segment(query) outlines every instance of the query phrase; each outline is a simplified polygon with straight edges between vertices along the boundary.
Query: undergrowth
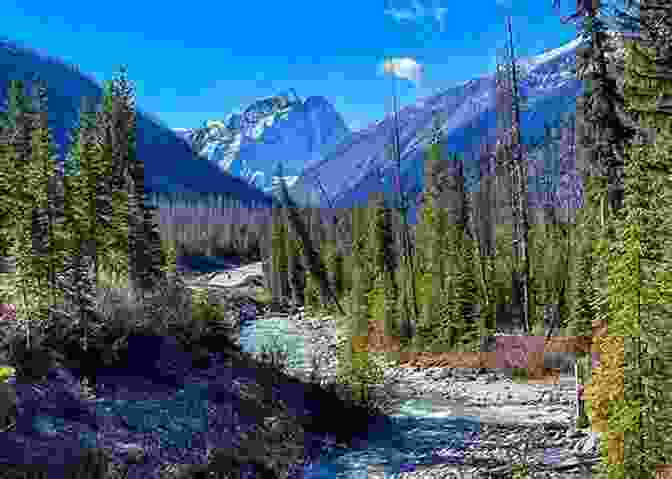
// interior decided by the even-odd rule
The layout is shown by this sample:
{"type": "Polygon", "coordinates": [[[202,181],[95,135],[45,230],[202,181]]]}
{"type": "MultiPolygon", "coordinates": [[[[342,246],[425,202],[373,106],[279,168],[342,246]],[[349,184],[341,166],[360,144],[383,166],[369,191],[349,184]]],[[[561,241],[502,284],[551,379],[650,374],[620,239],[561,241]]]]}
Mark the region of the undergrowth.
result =
{"type": "MultiPolygon", "coordinates": [[[[118,277],[102,273],[97,287],[93,314],[86,325],[77,321],[77,308],[71,304],[58,304],[51,318],[40,327],[28,321],[3,324],[0,328],[0,352],[5,353],[5,363],[13,369],[18,381],[39,381],[45,378],[46,371],[55,366],[81,368],[82,387],[92,394],[96,384],[96,371],[102,367],[123,364],[127,358],[129,337],[135,334],[154,336],[174,336],[186,350],[195,352],[205,347],[210,351],[234,351],[241,357],[249,357],[257,369],[260,383],[269,388],[276,382],[287,381],[287,353],[277,348],[265,349],[256,357],[242,352],[236,342],[233,327],[229,326],[233,315],[238,314],[230,305],[219,303],[212,291],[191,291],[177,274],[169,274],[168,279],[142,298],[118,277]],[[26,350],[26,331],[30,332],[32,350],[26,350]]],[[[333,432],[340,442],[348,441],[349,437],[366,418],[380,413],[380,409],[366,394],[363,389],[373,376],[360,370],[342,384],[326,383],[320,380],[314,362],[308,385],[325,409],[324,417],[302,420],[303,427],[311,427],[333,432]],[[347,412],[350,418],[361,418],[344,425],[341,418],[344,413],[334,414],[338,410],[347,412]]],[[[120,471],[112,472],[112,466],[102,467],[106,456],[103,451],[92,450],[86,455],[76,477],[96,479],[115,479],[125,477],[120,471]]],[[[0,275],[0,294],[3,302],[13,304],[13,298],[7,294],[10,275],[0,275]]],[[[166,477],[196,478],[202,476],[186,474],[166,477]]],[[[13,477],[11,470],[7,469],[2,477],[13,477]]],[[[29,475],[20,477],[41,477],[29,475]]],[[[210,472],[215,472],[213,465],[210,472]]]]}

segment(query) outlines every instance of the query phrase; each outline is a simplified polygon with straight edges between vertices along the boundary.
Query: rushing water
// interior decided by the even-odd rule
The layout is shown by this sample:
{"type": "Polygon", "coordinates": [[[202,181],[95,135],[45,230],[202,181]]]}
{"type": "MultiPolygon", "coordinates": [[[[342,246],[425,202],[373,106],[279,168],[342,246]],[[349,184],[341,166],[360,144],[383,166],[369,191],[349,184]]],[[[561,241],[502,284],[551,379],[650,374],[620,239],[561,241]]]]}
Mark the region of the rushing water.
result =
{"type": "MultiPolygon", "coordinates": [[[[387,474],[391,476],[403,470],[412,469],[414,465],[429,465],[449,462],[458,463],[466,442],[477,440],[480,428],[478,418],[459,415],[458,407],[454,410],[444,405],[439,408],[433,400],[410,399],[400,403],[389,425],[371,430],[366,440],[356,447],[346,449],[334,447],[316,464],[308,471],[307,477],[324,479],[336,477],[348,478],[365,477],[369,466],[383,466],[387,474]]],[[[245,352],[258,353],[264,346],[280,348],[288,353],[288,365],[292,368],[304,368],[308,363],[308,350],[310,346],[301,335],[297,334],[290,322],[282,317],[242,323],[240,338],[241,347],[245,352]]]]}

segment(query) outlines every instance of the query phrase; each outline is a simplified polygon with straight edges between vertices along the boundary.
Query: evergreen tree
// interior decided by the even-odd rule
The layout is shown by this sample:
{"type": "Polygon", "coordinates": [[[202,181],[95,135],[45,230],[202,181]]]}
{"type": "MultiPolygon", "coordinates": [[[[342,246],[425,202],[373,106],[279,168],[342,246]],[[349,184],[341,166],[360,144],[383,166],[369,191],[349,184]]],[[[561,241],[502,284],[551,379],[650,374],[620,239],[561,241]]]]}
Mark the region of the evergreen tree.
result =
{"type": "Polygon", "coordinates": [[[325,264],[330,276],[330,280],[333,285],[334,292],[338,298],[343,298],[345,291],[345,282],[344,259],[335,241],[328,241],[323,249],[325,256],[325,264]]]}
{"type": "Polygon", "coordinates": [[[476,339],[480,337],[481,327],[478,308],[480,303],[478,298],[479,288],[476,279],[475,262],[476,246],[473,240],[462,235],[462,238],[457,240],[457,269],[453,278],[452,285],[455,296],[455,308],[453,312],[458,314],[449,322],[458,327],[457,334],[450,333],[449,337],[454,338],[452,346],[461,344],[462,348],[475,344],[476,339]]]}
{"type": "Polygon", "coordinates": [[[374,196],[371,206],[370,240],[369,249],[372,262],[374,284],[372,294],[370,317],[373,322],[383,322],[386,337],[399,336],[400,331],[397,317],[396,302],[398,295],[395,280],[396,261],[394,249],[394,234],[392,228],[392,218],[391,209],[386,205],[384,196],[381,194],[374,196]]]}
{"type": "MultiPolygon", "coordinates": [[[[10,241],[4,248],[6,253],[16,258],[17,268],[14,276],[15,282],[6,293],[17,303],[18,319],[25,324],[26,340],[22,352],[42,350],[42,334],[34,335],[40,328],[43,334],[47,321],[53,317],[55,305],[61,302],[62,296],[58,288],[57,277],[63,258],[64,233],[57,217],[56,192],[58,185],[55,148],[49,124],[46,85],[39,80],[33,83],[33,95],[26,95],[23,82],[12,82],[9,101],[11,108],[5,118],[2,139],[2,176],[14,184],[5,190],[7,196],[3,198],[3,205],[13,207],[13,219],[4,218],[5,233],[10,241]]],[[[28,358],[14,358],[29,375],[43,376],[46,371],[32,369],[28,358]]],[[[15,350],[20,356],[22,350],[15,350]]]]}
{"type": "Polygon", "coordinates": [[[350,322],[348,329],[349,340],[345,351],[340,354],[339,363],[339,378],[354,387],[356,392],[364,401],[368,396],[368,386],[373,382],[380,382],[382,371],[375,366],[369,353],[369,335],[370,305],[372,286],[371,281],[372,270],[367,259],[369,229],[366,222],[367,213],[365,208],[355,206],[352,211],[353,221],[353,249],[352,253],[353,285],[350,295],[350,322]]]}
{"type": "Polygon", "coordinates": [[[303,295],[304,295],[305,303],[306,308],[311,312],[315,312],[323,309],[325,305],[321,302],[321,296],[319,286],[315,278],[309,274],[306,277],[303,295]]]}
{"type": "Polygon", "coordinates": [[[367,295],[372,287],[372,276],[373,272],[370,266],[370,262],[366,260],[368,243],[369,232],[367,226],[367,212],[365,208],[356,206],[352,210],[353,236],[352,255],[353,283],[353,287],[351,291],[351,312],[353,318],[360,318],[361,311],[368,311],[367,295]]]}
{"type": "Polygon", "coordinates": [[[272,237],[271,241],[272,255],[272,274],[274,280],[272,284],[272,293],[275,300],[278,301],[288,296],[288,258],[286,246],[287,246],[287,228],[284,219],[284,214],[280,205],[276,205],[273,209],[272,237]]]}
{"type": "Polygon", "coordinates": [[[20,131],[19,126],[25,125],[26,115],[30,106],[22,81],[11,80],[7,93],[7,110],[2,113],[2,125],[0,126],[2,151],[0,151],[0,183],[1,187],[0,194],[0,256],[8,256],[15,238],[14,228],[16,218],[14,214],[20,206],[19,190],[22,184],[16,181],[17,169],[16,163],[19,159],[16,154],[17,140],[26,143],[26,133],[20,131]]]}
{"type": "Polygon", "coordinates": [[[56,171],[57,157],[48,118],[47,89],[43,81],[36,84],[37,108],[35,129],[33,133],[33,160],[35,203],[33,214],[32,242],[35,273],[41,276],[47,280],[46,288],[48,292],[48,305],[53,306],[63,299],[57,288],[56,274],[62,269],[64,258],[63,252],[65,239],[65,233],[57,219],[57,211],[53,190],[58,180],[56,171]]]}
{"type": "Polygon", "coordinates": [[[304,292],[306,280],[305,269],[302,260],[303,256],[299,240],[290,228],[287,237],[288,265],[289,279],[289,283],[294,304],[298,306],[304,306],[304,292]]]}
{"type": "Polygon", "coordinates": [[[93,304],[97,283],[96,250],[95,237],[92,233],[92,223],[95,223],[96,183],[102,181],[100,177],[104,172],[96,173],[100,158],[100,145],[98,141],[98,133],[93,105],[83,100],[79,124],[75,131],[77,140],[71,147],[69,156],[77,166],[76,172],[63,178],[65,189],[64,207],[65,225],[69,234],[69,240],[65,249],[68,259],[63,270],[63,283],[64,293],[71,304],[75,305],[78,320],[83,329],[82,346],[84,350],[88,350],[88,328],[89,320],[94,313],[93,304]]]}
{"type": "MultiPolygon", "coordinates": [[[[614,51],[614,46],[609,45],[607,33],[608,26],[603,15],[605,3],[599,0],[577,2],[577,11],[569,17],[562,18],[562,22],[581,21],[580,35],[587,39],[587,45],[577,52],[577,76],[586,82],[585,92],[577,101],[578,118],[585,127],[586,133],[581,139],[581,151],[577,150],[579,154],[587,154],[591,176],[602,176],[606,182],[601,193],[601,201],[603,205],[603,227],[611,212],[617,212],[622,206],[624,192],[623,185],[624,149],[637,132],[645,133],[627,112],[624,95],[619,91],[617,78],[609,74],[608,55],[614,51]]],[[[559,0],[554,0],[554,6],[559,7],[559,0]]],[[[612,230],[607,228],[609,235],[612,230]]]]}
{"type": "Polygon", "coordinates": [[[624,183],[625,190],[624,213],[618,220],[617,227],[622,236],[616,245],[606,293],[611,313],[609,327],[610,334],[626,337],[624,365],[624,401],[609,412],[609,425],[622,434],[625,461],[621,464],[610,463],[610,475],[654,475],[655,467],[670,461],[670,446],[665,447],[665,432],[670,426],[669,394],[659,394],[672,379],[672,362],[658,354],[661,345],[670,335],[670,304],[660,301],[667,296],[660,283],[672,263],[672,250],[666,243],[670,237],[669,218],[672,207],[667,192],[672,187],[671,112],[662,105],[657,91],[672,92],[672,82],[657,66],[669,63],[672,53],[668,48],[666,56],[656,47],[657,27],[651,31],[651,23],[656,17],[653,13],[658,8],[658,19],[672,29],[671,9],[645,1],[641,4],[650,8],[645,17],[645,43],[628,45],[624,90],[629,110],[642,126],[655,132],[652,145],[650,138],[640,135],[633,142],[626,157],[624,183]]]}
{"type": "MultiPolygon", "coordinates": [[[[336,306],[339,313],[345,317],[345,313],[333,291],[332,286],[329,281],[328,275],[319,251],[313,243],[305,223],[302,219],[296,204],[290,196],[285,183],[281,181],[280,188],[281,202],[287,210],[290,224],[301,241],[301,245],[305,255],[306,265],[310,273],[315,280],[319,282],[321,296],[336,306]]],[[[280,164],[279,178],[282,178],[282,169],[280,164]]]]}
{"type": "Polygon", "coordinates": [[[441,147],[440,138],[438,135],[430,147],[425,164],[425,189],[420,223],[423,234],[424,244],[416,251],[424,251],[425,266],[420,272],[419,287],[419,296],[422,307],[422,315],[423,332],[431,334],[431,332],[440,320],[439,313],[439,306],[443,289],[444,272],[444,237],[446,233],[445,216],[440,204],[439,174],[441,169],[441,147]]]}
{"type": "MultiPolygon", "coordinates": [[[[114,207],[119,207],[121,198],[115,192],[125,191],[126,198],[124,221],[120,229],[128,232],[126,243],[118,237],[121,232],[115,227],[114,241],[128,251],[126,262],[129,281],[137,295],[142,296],[152,286],[152,279],[149,271],[151,264],[145,230],[144,195],[144,168],[136,156],[135,135],[135,103],[132,86],[126,77],[126,69],[122,67],[115,78],[105,83],[102,107],[97,116],[98,128],[99,156],[98,165],[109,176],[106,185],[100,185],[97,189],[101,199],[96,204],[96,210],[106,217],[105,224],[109,225],[113,214],[119,219],[119,211],[114,207]]],[[[103,260],[109,268],[119,258],[116,254],[111,258],[103,260]]],[[[98,265],[101,251],[96,250],[96,264],[98,265]]],[[[123,269],[115,266],[115,270],[123,269]]]]}
{"type": "MultiPolygon", "coordinates": [[[[133,114],[134,102],[131,89],[125,78],[125,73],[123,69],[121,77],[117,82],[116,90],[114,81],[106,82],[102,110],[94,115],[92,106],[83,102],[82,109],[86,118],[90,116],[96,123],[96,137],[94,177],[90,181],[90,188],[95,191],[95,202],[89,208],[90,214],[94,215],[99,224],[95,255],[95,276],[104,270],[118,283],[129,281],[131,273],[129,257],[131,258],[129,219],[129,203],[131,196],[131,177],[128,168],[123,171],[119,164],[128,164],[128,155],[134,155],[134,120],[133,114]],[[116,138],[123,134],[127,136],[126,146],[120,145],[120,141],[116,138]],[[119,112],[120,106],[113,106],[113,102],[126,104],[123,115],[119,112]],[[126,117],[126,123],[122,123],[122,115],[126,117]],[[121,151],[126,148],[126,155],[121,151]]],[[[71,155],[74,164],[82,165],[76,151],[71,155]]]]}
{"type": "Polygon", "coordinates": [[[662,345],[669,342],[669,293],[670,249],[665,240],[669,237],[671,151],[669,134],[672,119],[664,97],[670,90],[669,69],[669,35],[665,46],[661,49],[660,32],[672,29],[669,4],[643,0],[641,4],[644,43],[628,45],[624,87],[629,112],[640,124],[639,133],[626,151],[624,166],[624,197],[622,214],[613,215],[612,243],[602,242],[603,259],[608,258],[607,285],[600,288],[596,304],[599,318],[609,322],[609,335],[598,343],[604,356],[593,373],[593,383],[589,391],[593,414],[593,424],[609,431],[602,451],[607,466],[603,471],[607,477],[654,477],[655,466],[670,463],[670,448],[662,431],[670,429],[670,398],[666,391],[671,375],[669,348],[662,345]]]}
{"type": "MultiPolygon", "coordinates": [[[[597,231],[592,225],[595,212],[588,209],[585,205],[578,217],[577,230],[581,232],[581,236],[577,237],[574,244],[577,251],[573,261],[573,280],[570,293],[572,305],[567,334],[576,336],[591,335],[591,324],[595,319],[596,312],[591,304],[597,293],[595,275],[596,271],[594,243],[597,239],[597,231]]],[[[589,178],[584,188],[587,204],[591,203],[587,198],[593,198],[600,193],[595,191],[600,187],[595,185],[597,181],[593,178],[589,178]]]]}
{"type": "Polygon", "coordinates": [[[472,212],[469,194],[466,190],[463,165],[462,159],[457,155],[453,155],[450,161],[455,169],[453,188],[460,199],[457,211],[448,221],[444,243],[445,259],[443,300],[440,305],[441,331],[438,336],[441,343],[451,348],[459,344],[465,344],[475,339],[474,335],[480,333],[479,306],[480,308],[479,289],[476,273],[475,252],[476,245],[470,225],[472,212]]]}
{"type": "Polygon", "coordinates": [[[10,99],[11,113],[9,117],[8,144],[7,153],[9,157],[8,165],[14,171],[14,219],[11,224],[13,239],[8,255],[16,257],[15,289],[9,293],[18,299],[17,312],[18,319],[26,322],[27,348],[31,349],[30,329],[33,325],[46,318],[48,305],[47,287],[43,284],[40,258],[34,256],[33,239],[40,240],[37,230],[33,235],[33,228],[37,220],[36,209],[39,204],[38,191],[40,184],[40,166],[38,162],[34,162],[35,148],[42,148],[42,139],[37,128],[36,113],[30,97],[26,94],[23,82],[13,81],[10,87],[10,99]],[[31,325],[30,320],[36,321],[31,325]]]}

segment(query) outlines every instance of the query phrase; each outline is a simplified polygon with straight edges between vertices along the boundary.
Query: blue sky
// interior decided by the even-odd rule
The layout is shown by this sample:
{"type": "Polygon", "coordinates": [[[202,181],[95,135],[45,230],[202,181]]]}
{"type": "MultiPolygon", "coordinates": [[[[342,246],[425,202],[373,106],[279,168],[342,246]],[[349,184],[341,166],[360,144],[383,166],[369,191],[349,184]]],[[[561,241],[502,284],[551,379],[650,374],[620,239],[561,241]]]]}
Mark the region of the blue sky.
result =
{"type": "Polygon", "coordinates": [[[400,80],[402,104],[493,70],[497,53],[505,46],[505,15],[511,15],[518,55],[535,55],[563,44],[575,38],[575,26],[560,24],[559,15],[571,14],[575,1],[563,1],[559,13],[552,8],[552,0],[343,0],[336,2],[254,0],[250,1],[172,2],[118,0],[100,3],[71,0],[57,2],[42,0],[3,0],[3,35],[74,64],[100,81],[111,78],[120,64],[128,65],[130,78],[135,82],[138,104],[173,128],[200,126],[205,120],[221,118],[249,102],[293,87],[300,96],[325,95],[351,127],[359,128],[382,118],[391,108],[392,78],[381,76],[379,64],[386,57],[411,57],[424,66],[420,85],[400,80]]]}

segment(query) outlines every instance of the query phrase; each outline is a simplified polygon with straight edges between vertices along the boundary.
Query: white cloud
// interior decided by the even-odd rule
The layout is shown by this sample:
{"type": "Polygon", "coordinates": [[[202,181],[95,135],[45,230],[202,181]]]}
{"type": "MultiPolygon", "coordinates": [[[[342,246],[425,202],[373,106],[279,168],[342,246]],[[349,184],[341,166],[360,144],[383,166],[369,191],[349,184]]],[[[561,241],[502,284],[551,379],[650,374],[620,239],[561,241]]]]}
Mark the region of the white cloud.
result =
{"type": "Polygon", "coordinates": [[[384,10],[384,14],[391,16],[399,23],[405,22],[415,22],[419,23],[427,19],[438,22],[441,30],[445,29],[444,28],[445,15],[449,9],[436,5],[432,7],[427,7],[419,0],[411,0],[411,6],[401,7],[392,7],[384,10]]]}
{"type": "Polygon", "coordinates": [[[380,74],[390,74],[394,76],[412,81],[417,85],[420,83],[423,70],[423,66],[415,61],[414,59],[405,57],[406,58],[394,58],[388,59],[380,63],[378,69],[380,74]]]}
{"type": "Polygon", "coordinates": [[[416,19],[416,14],[412,10],[406,9],[398,9],[392,8],[394,9],[385,9],[384,13],[391,16],[398,22],[407,21],[411,21],[416,19]]]}

